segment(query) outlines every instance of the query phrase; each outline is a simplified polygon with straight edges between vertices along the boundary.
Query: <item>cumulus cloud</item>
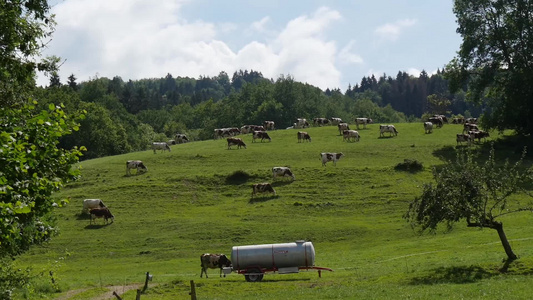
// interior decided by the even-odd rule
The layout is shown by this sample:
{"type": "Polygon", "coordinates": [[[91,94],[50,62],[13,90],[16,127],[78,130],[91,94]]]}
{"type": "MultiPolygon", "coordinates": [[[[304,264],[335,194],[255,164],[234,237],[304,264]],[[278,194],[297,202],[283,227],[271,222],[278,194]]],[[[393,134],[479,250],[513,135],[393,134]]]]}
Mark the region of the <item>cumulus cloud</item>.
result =
{"type": "Polygon", "coordinates": [[[400,20],[394,23],[387,23],[378,27],[374,31],[378,37],[382,40],[394,41],[398,39],[401,34],[403,30],[416,24],[418,20],[414,19],[403,19],[405,20],[400,20]]]}
{"type": "Polygon", "coordinates": [[[346,64],[361,64],[363,63],[363,59],[360,55],[353,53],[352,49],[356,41],[352,40],[346,45],[346,46],[342,48],[338,55],[340,62],[346,64]]]}
{"type": "Polygon", "coordinates": [[[410,75],[417,77],[419,77],[421,72],[419,69],[414,68],[410,68],[405,72],[408,73],[410,75]]]}
{"type": "MultiPolygon", "coordinates": [[[[269,30],[270,16],[249,24],[251,29],[259,34],[235,51],[217,37],[221,32],[235,30],[235,25],[228,23],[218,24],[195,20],[189,20],[180,15],[180,10],[189,1],[161,0],[157,1],[143,0],[68,0],[55,5],[52,12],[56,14],[57,27],[50,48],[45,54],[59,56],[67,60],[60,71],[62,80],[73,74],[82,82],[97,74],[111,78],[118,75],[124,79],[159,78],[169,73],[175,76],[216,76],[222,70],[230,74],[240,69],[250,69],[261,71],[266,78],[276,78],[281,74],[290,74],[298,81],[306,82],[324,88],[339,87],[341,74],[336,66],[337,60],[355,63],[361,59],[350,51],[352,44],[344,47],[339,54],[335,42],[325,39],[325,31],[332,23],[341,19],[341,13],[323,6],[310,15],[299,16],[289,21],[283,29],[277,32],[269,30]],[[261,32],[270,38],[265,42],[261,42],[261,32]]],[[[40,78],[40,84],[47,85],[47,79],[40,78]]]]}

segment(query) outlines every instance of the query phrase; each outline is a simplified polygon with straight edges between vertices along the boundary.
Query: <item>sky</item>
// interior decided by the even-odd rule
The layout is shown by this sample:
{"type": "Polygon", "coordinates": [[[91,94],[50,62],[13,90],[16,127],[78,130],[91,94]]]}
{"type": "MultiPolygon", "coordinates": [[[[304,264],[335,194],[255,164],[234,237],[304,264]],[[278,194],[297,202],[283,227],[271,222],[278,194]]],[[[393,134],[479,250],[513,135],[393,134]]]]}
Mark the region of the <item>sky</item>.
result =
{"type": "MultiPolygon", "coordinates": [[[[424,69],[429,75],[444,67],[456,54],[462,41],[460,35],[456,33],[457,26],[452,9],[453,1],[443,0],[203,0],[51,0],[51,13],[55,14],[56,29],[43,54],[59,56],[63,62],[59,73],[62,83],[73,73],[78,83],[100,77],[112,78],[119,75],[124,81],[148,78],[161,78],[170,73],[173,77],[215,77],[223,71],[231,77],[236,70],[254,70],[262,73],[263,77],[275,80],[282,76],[291,76],[297,81],[310,84],[325,90],[338,88],[344,91],[351,85],[360,84],[362,78],[374,74],[377,78],[385,74],[394,78],[400,70],[416,76],[424,69]]],[[[47,86],[50,80],[40,73],[38,80],[39,85],[47,86]]]]}

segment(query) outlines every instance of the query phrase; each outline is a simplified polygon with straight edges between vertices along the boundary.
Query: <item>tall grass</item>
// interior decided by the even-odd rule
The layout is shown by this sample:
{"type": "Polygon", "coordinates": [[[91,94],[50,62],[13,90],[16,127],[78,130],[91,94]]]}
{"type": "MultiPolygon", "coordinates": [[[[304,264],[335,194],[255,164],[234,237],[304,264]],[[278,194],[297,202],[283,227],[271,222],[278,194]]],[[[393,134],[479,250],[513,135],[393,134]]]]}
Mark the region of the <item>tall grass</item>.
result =
{"type": "MultiPolygon", "coordinates": [[[[253,142],[250,135],[242,136],[248,149],[227,149],[226,140],[201,141],[172,146],[172,152],[158,153],[144,151],[86,161],[81,164],[83,177],[55,196],[72,199],[70,204],[55,211],[62,234],[46,245],[34,248],[16,261],[21,267],[32,266],[36,274],[47,274],[52,267],[61,292],[56,294],[44,288],[36,292],[43,297],[58,297],[70,290],[84,291],[76,297],[89,299],[107,286],[123,286],[143,282],[145,271],[154,275],[152,285],[141,299],[188,299],[189,280],[195,280],[199,299],[347,299],[415,299],[504,298],[528,298],[533,290],[533,231],[529,225],[533,217],[527,213],[510,215],[503,220],[512,247],[520,257],[507,274],[496,272],[505,256],[496,233],[489,230],[467,229],[461,222],[453,232],[418,236],[402,218],[410,201],[420,193],[422,184],[432,180],[431,168],[455,157],[456,145],[455,134],[462,131],[461,125],[446,125],[430,134],[424,134],[423,124],[395,124],[399,132],[397,137],[379,137],[378,124],[360,130],[361,142],[344,142],[337,129],[331,126],[305,129],[312,136],[312,143],[297,143],[296,130],[279,130],[271,132],[272,142],[253,142]],[[303,272],[289,275],[267,274],[261,283],[245,283],[243,276],[234,273],[225,278],[218,278],[218,271],[209,270],[210,277],[200,279],[200,255],[205,252],[230,254],[231,246],[290,242],[301,239],[312,241],[316,251],[316,265],[335,269],[332,273],[303,272]],[[90,225],[88,217],[80,213],[84,198],[101,198],[115,216],[115,223],[90,225]],[[276,190],[277,196],[251,197],[251,184],[270,181],[276,190]],[[125,162],[132,159],[143,160],[149,169],[146,174],[126,176],[125,162]],[[297,180],[272,179],[270,169],[275,166],[290,166],[297,180]],[[330,162],[323,168],[319,156],[320,152],[342,152],[346,155],[334,166],[330,162]],[[413,171],[394,170],[407,160],[420,163],[422,169],[413,171]]],[[[496,151],[510,157],[515,150],[503,147],[496,151]]],[[[124,294],[132,300],[135,291],[124,294]]],[[[482,150],[484,145],[473,145],[482,150]]],[[[500,138],[493,133],[492,140],[500,138]]]]}

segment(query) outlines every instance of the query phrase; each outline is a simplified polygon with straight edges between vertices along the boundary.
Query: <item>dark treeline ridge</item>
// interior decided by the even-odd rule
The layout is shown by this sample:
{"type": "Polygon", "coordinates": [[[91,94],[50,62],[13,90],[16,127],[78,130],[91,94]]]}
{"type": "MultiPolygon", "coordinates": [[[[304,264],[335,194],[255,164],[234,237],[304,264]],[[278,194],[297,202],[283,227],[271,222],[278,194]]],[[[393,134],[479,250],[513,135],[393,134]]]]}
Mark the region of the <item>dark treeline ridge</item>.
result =
{"type": "Polygon", "coordinates": [[[113,78],[97,77],[78,84],[74,75],[70,76],[66,84],[62,84],[56,74],[51,77],[49,86],[36,91],[39,104],[44,107],[50,103],[63,104],[68,114],[84,109],[86,117],[81,123],[80,130],[64,138],[61,142],[62,147],[84,146],[88,149],[83,158],[88,159],[148,149],[150,142],[171,140],[176,133],[186,133],[190,140],[201,140],[212,139],[214,128],[239,127],[246,124],[260,125],[266,120],[274,121],[279,130],[293,125],[297,118],[338,117],[349,123],[357,117],[368,117],[380,123],[409,122],[419,120],[424,114],[433,113],[471,116],[479,115],[479,109],[464,101],[464,91],[451,95],[448,90],[448,84],[441,71],[429,76],[424,70],[418,78],[399,71],[395,78],[384,75],[377,79],[373,76],[363,78],[360,83],[349,87],[344,93],[339,89],[323,91],[317,87],[295,81],[292,77],[282,75],[276,80],[264,78],[260,71],[239,71],[234,73],[231,80],[226,72],[220,72],[218,76],[194,78],[184,77],[175,78],[170,74],[162,78],[123,81],[119,76],[113,78]],[[443,99],[449,104],[437,106],[432,99],[443,99]]]}

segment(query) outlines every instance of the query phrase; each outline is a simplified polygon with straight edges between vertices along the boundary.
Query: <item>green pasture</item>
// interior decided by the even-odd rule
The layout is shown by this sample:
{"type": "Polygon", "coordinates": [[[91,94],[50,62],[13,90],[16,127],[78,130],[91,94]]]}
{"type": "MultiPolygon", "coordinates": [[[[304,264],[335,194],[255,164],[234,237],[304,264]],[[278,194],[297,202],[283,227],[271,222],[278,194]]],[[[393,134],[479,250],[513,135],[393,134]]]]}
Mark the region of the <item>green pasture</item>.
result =
{"type": "MultiPolygon", "coordinates": [[[[502,220],[514,251],[520,257],[505,274],[498,272],[505,254],[495,231],[471,229],[461,222],[452,232],[418,235],[402,217],[410,201],[421,192],[421,185],[432,180],[431,167],[454,159],[456,151],[466,146],[456,147],[455,134],[462,132],[462,125],[447,125],[426,135],[421,123],[396,124],[399,136],[379,138],[379,123],[360,130],[360,142],[345,142],[333,126],[305,128],[312,138],[312,143],[297,143],[296,129],[270,131],[272,142],[253,142],[250,134],[242,136],[248,149],[228,149],[225,139],[195,142],[171,146],[173,151],[154,154],[151,150],[81,162],[82,178],[64,189],[56,197],[70,199],[70,204],[55,211],[61,234],[48,244],[34,248],[15,261],[19,267],[32,266],[37,288],[32,292],[19,290],[17,297],[60,299],[91,299],[103,295],[114,298],[106,288],[111,287],[126,299],[135,299],[135,291],[122,289],[133,284],[143,285],[146,271],[154,277],[142,299],[189,299],[190,279],[195,281],[198,299],[519,299],[529,299],[533,293],[533,216],[529,213],[510,214],[502,220]],[[316,252],[316,266],[332,268],[335,272],[322,272],[322,277],[315,271],[287,275],[266,274],[262,282],[250,283],[235,273],[220,279],[217,270],[208,270],[209,278],[200,278],[200,255],[205,252],[230,254],[233,246],[292,242],[297,240],[313,241],[316,252]],[[115,216],[115,222],[106,226],[101,219],[91,226],[88,217],[81,214],[82,199],[101,198],[115,216]],[[251,198],[252,183],[272,182],[277,194],[251,198]],[[143,160],[149,169],[146,174],[126,176],[126,160],[143,160]],[[290,166],[297,180],[278,179],[273,182],[270,169],[275,166],[290,166]],[[393,169],[405,159],[417,160],[425,166],[422,171],[414,173],[393,169]],[[342,152],[346,155],[335,166],[330,162],[323,168],[319,157],[320,152],[342,152]],[[49,271],[54,271],[55,288],[51,283],[49,271]]],[[[495,152],[497,156],[517,158],[520,151],[500,141],[495,152]]],[[[489,142],[503,139],[493,132],[486,143],[477,143],[472,147],[487,152],[489,142]]]]}

